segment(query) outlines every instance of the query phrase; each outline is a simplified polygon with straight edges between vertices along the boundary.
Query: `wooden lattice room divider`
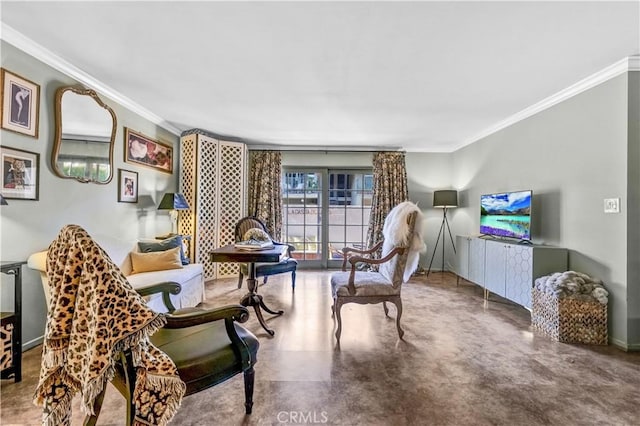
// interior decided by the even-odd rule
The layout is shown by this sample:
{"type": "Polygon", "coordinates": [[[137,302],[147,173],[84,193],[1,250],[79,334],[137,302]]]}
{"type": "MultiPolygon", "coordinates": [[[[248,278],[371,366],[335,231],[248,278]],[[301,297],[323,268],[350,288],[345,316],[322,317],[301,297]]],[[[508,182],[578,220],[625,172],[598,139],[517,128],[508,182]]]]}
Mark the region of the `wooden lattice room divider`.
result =
{"type": "Polygon", "coordinates": [[[219,278],[237,276],[239,267],[234,263],[214,263],[209,260],[209,253],[214,249],[234,242],[235,223],[246,214],[247,182],[247,151],[245,143],[223,141],[200,130],[191,130],[183,133],[180,140],[180,189],[189,203],[190,210],[180,211],[179,224],[179,233],[192,236],[192,245],[193,261],[204,265],[205,280],[219,278]]]}

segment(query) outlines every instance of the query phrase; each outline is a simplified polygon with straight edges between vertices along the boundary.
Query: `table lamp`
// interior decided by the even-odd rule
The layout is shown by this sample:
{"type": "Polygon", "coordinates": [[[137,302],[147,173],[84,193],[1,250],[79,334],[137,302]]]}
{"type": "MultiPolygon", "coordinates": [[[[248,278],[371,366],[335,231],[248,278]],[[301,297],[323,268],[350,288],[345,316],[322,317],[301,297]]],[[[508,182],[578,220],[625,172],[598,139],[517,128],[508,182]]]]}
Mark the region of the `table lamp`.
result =
{"type": "Polygon", "coordinates": [[[449,234],[453,249],[456,254],[456,250],[454,242],[448,222],[447,215],[447,210],[450,208],[455,208],[458,206],[457,195],[457,190],[439,190],[434,192],[433,197],[433,207],[439,208],[443,208],[443,217],[439,233],[437,238],[436,243],[427,274],[427,277],[429,275],[440,238],[441,233],[443,241],[442,254],[442,267],[441,272],[444,272],[445,244],[445,227],[449,234]]]}
{"type": "Polygon", "coordinates": [[[189,206],[184,196],[180,193],[165,193],[158,207],[158,210],[169,210],[170,216],[172,223],[172,233],[177,235],[177,228],[178,210],[188,210],[189,206]]]}

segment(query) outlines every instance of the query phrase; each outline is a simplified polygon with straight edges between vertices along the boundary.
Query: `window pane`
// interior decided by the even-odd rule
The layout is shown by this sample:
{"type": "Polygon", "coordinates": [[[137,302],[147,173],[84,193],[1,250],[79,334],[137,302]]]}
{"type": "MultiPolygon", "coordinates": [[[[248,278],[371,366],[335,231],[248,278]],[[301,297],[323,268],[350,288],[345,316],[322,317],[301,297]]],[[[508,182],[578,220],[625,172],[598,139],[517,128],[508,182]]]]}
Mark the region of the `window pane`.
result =
{"type": "Polygon", "coordinates": [[[328,234],[330,242],[331,241],[345,241],[345,230],[344,225],[329,225],[328,234]]]}
{"type": "Polygon", "coordinates": [[[304,226],[287,225],[285,229],[286,234],[285,237],[285,242],[292,244],[304,242],[304,226]]]}
{"type": "Polygon", "coordinates": [[[347,226],[345,227],[346,235],[346,241],[353,241],[362,242],[362,226],[347,226]]]}
{"type": "Polygon", "coordinates": [[[340,224],[342,225],[346,223],[346,211],[344,207],[339,207],[331,206],[328,210],[329,217],[328,218],[328,224],[340,224]]]}
{"type": "Polygon", "coordinates": [[[320,227],[318,226],[305,226],[305,241],[308,242],[313,242],[315,243],[319,241],[320,231],[320,227]]]}
{"type": "Polygon", "coordinates": [[[343,242],[335,242],[335,241],[329,243],[328,254],[329,252],[329,260],[342,259],[343,257],[342,253],[343,252],[339,251],[347,245],[343,242]]]}
{"type": "Polygon", "coordinates": [[[283,170],[282,194],[285,213],[283,217],[283,227],[289,240],[298,250],[293,256],[299,259],[314,260],[340,259],[343,255],[338,251],[347,246],[354,246],[362,248],[367,231],[371,202],[372,174],[360,171],[338,170],[329,170],[318,172],[287,170],[283,170]],[[328,236],[328,242],[322,242],[322,235],[328,236]],[[326,207],[321,206],[326,199],[330,204],[326,207]],[[322,188],[323,182],[327,183],[327,188],[322,188]],[[327,218],[323,218],[323,213],[329,214],[327,218]]]}

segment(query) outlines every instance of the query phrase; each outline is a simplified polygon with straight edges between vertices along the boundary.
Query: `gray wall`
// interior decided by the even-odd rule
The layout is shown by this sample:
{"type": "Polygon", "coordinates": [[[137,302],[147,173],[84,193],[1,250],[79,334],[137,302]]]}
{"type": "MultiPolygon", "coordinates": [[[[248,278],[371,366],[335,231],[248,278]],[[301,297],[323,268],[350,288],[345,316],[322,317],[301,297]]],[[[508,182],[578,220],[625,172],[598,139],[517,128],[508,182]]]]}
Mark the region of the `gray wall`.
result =
{"type": "MultiPolygon", "coordinates": [[[[150,195],[157,204],[164,191],[175,191],[177,184],[178,137],[133,113],[100,94],[102,100],[114,109],[118,121],[114,153],[114,178],[108,185],[82,184],[73,180],[57,178],[51,170],[50,161],[54,135],[54,93],[59,86],[78,84],[73,80],[3,41],[0,46],[2,67],[40,85],[40,122],[38,139],[5,130],[1,131],[2,145],[40,154],[39,201],[8,200],[9,205],[0,207],[0,259],[5,260],[26,260],[30,254],[46,249],[63,225],[73,223],[83,226],[90,233],[108,233],[121,238],[151,237],[169,232],[172,227],[167,213],[157,213],[154,206],[147,210],[139,210],[137,204],[117,203],[117,168],[139,172],[139,195],[150,195]],[[124,162],[124,130],[126,126],[174,146],[174,174],[168,174],[124,162]]],[[[26,348],[36,345],[43,334],[46,312],[43,292],[38,274],[24,266],[23,271],[23,342],[26,348]]],[[[13,301],[13,279],[2,274],[1,298],[2,310],[11,309],[13,301]]]]}
{"type": "Polygon", "coordinates": [[[638,344],[637,330],[627,330],[627,293],[638,293],[637,262],[631,269],[635,273],[628,276],[628,235],[634,234],[637,246],[637,213],[632,217],[628,207],[637,209],[638,176],[637,129],[633,130],[636,138],[634,159],[636,171],[629,173],[627,153],[632,147],[628,142],[628,133],[633,133],[628,124],[628,77],[626,73],[453,153],[453,186],[460,191],[463,205],[452,214],[456,234],[477,234],[479,229],[479,202],[480,194],[523,189],[533,189],[533,241],[569,248],[569,268],[602,279],[610,293],[609,306],[610,337],[617,345],[638,344]],[[604,214],[603,199],[620,197],[622,211],[618,214],[604,214]],[[629,220],[636,224],[628,227],[629,220]],[[635,340],[628,339],[635,334],[635,340]]]}

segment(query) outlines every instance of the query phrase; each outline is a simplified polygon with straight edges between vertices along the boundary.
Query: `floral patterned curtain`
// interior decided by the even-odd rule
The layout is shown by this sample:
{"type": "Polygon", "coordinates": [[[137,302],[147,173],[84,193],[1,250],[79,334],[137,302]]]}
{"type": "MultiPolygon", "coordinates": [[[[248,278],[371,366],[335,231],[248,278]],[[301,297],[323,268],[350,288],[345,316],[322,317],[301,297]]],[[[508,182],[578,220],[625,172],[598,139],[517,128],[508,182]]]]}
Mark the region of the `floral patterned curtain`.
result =
{"type": "Polygon", "coordinates": [[[250,158],[249,193],[248,210],[249,214],[257,217],[265,223],[270,234],[275,240],[281,240],[282,236],[282,209],[281,186],[281,152],[277,151],[250,151],[250,158]]]}
{"type": "Polygon", "coordinates": [[[405,163],[405,154],[401,152],[379,152],[374,154],[373,161],[373,190],[372,207],[367,236],[367,246],[371,247],[383,239],[382,231],[385,219],[390,210],[398,204],[408,200],[407,177],[405,163]]]}

